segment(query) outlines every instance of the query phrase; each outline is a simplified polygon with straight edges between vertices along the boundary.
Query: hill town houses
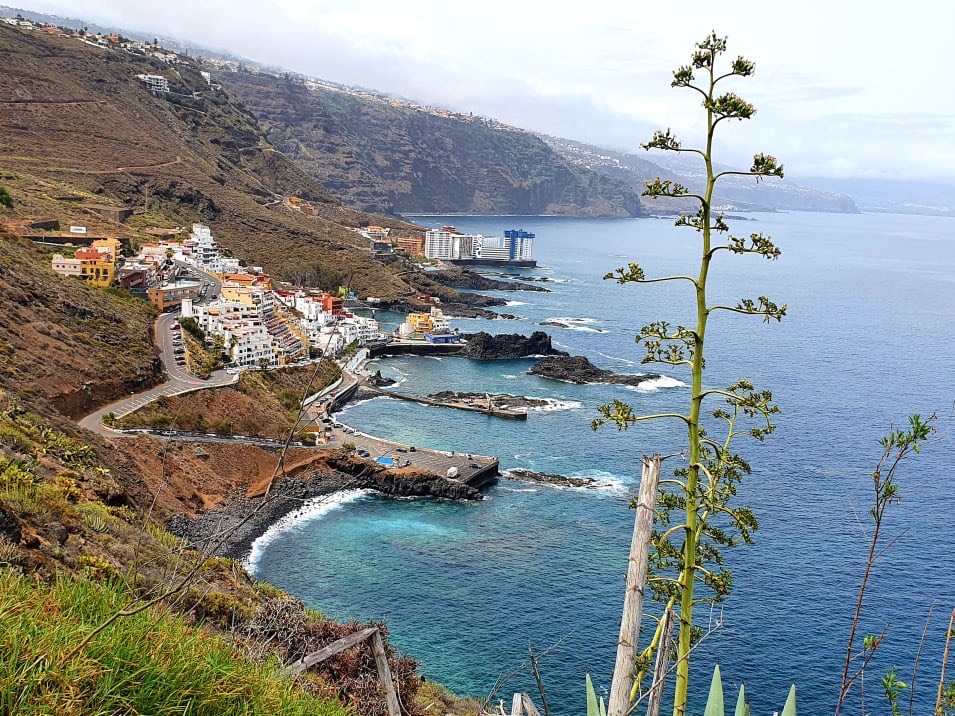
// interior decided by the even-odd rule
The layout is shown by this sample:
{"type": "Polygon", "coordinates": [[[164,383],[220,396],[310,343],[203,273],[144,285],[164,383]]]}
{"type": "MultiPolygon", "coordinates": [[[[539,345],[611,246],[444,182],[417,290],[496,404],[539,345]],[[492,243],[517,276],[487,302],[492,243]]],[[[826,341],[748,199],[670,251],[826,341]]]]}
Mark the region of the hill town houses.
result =
{"type": "MultiPolygon", "coordinates": [[[[344,306],[345,288],[334,294],[322,290],[277,284],[259,266],[251,266],[223,252],[208,226],[194,223],[188,237],[180,241],[168,238],[141,245],[136,256],[121,257],[121,241],[113,238],[91,240],[88,247],[77,249],[74,257],[55,254],[51,268],[59,274],[85,280],[97,287],[106,288],[118,282],[120,287],[142,295],[164,312],[180,310],[182,318],[192,318],[208,337],[216,342],[237,366],[287,364],[321,355],[334,357],[353,345],[360,346],[380,339],[379,324],[372,318],[354,315],[344,306]]],[[[181,230],[155,230],[174,236],[181,230]]]]}
{"type": "Polygon", "coordinates": [[[354,315],[344,307],[344,297],[315,289],[274,286],[272,280],[258,267],[243,268],[238,260],[223,255],[209,228],[201,224],[194,224],[190,236],[173,252],[172,261],[192,266],[222,282],[219,293],[206,300],[200,295],[183,297],[180,302],[182,318],[193,318],[208,336],[219,337],[225,350],[236,365],[287,364],[318,355],[337,355],[353,344],[362,345],[380,338],[379,325],[374,319],[354,315]]]}

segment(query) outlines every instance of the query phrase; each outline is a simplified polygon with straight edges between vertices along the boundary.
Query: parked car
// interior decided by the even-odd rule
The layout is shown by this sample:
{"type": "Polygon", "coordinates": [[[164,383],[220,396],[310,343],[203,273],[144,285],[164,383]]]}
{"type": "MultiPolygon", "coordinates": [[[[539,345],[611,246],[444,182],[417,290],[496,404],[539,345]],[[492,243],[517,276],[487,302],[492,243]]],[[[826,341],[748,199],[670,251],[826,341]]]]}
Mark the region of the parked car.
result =
{"type": "Polygon", "coordinates": [[[397,449],[396,447],[396,452],[405,453],[407,452],[407,449],[402,447],[398,447],[397,449]]]}
{"type": "Polygon", "coordinates": [[[411,452],[415,452],[416,451],[416,447],[415,446],[411,446],[407,449],[411,452]]]}

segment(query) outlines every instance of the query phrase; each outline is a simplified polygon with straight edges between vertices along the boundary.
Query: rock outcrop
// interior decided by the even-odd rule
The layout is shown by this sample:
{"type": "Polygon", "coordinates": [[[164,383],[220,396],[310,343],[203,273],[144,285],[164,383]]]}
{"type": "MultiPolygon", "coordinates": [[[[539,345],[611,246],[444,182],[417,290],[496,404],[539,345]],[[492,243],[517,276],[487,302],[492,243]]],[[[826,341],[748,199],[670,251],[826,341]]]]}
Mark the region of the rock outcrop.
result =
{"type": "Polygon", "coordinates": [[[563,487],[571,487],[595,489],[602,487],[603,483],[592,477],[577,477],[560,475],[551,473],[537,472],[521,468],[517,468],[507,471],[506,476],[511,479],[563,487]]]}
{"type": "Polygon", "coordinates": [[[567,356],[567,353],[553,348],[550,335],[542,331],[535,331],[530,337],[519,334],[508,334],[492,335],[482,332],[467,336],[468,342],[459,354],[462,356],[479,360],[494,360],[515,359],[533,356],[567,356]]]}
{"type": "Polygon", "coordinates": [[[380,369],[375,374],[368,378],[368,383],[376,387],[385,387],[393,385],[397,382],[389,377],[382,376],[380,369]]]}
{"type": "Polygon", "coordinates": [[[579,384],[590,383],[623,384],[622,385],[638,386],[642,383],[660,378],[660,374],[644,374],[640,375],[624,374],[618,374],[612,371],[596,367],[584,356],[569,356],[565,354],[560,356],[544,356],[527,373],[550,379],[579,384]]]}

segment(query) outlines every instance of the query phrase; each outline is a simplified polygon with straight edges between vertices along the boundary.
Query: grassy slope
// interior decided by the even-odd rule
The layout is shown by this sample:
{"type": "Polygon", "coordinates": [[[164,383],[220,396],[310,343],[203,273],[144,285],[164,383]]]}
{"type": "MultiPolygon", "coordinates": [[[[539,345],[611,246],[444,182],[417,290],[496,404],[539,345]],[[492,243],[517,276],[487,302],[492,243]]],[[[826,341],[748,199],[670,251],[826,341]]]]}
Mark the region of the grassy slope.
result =
{"type": "Polygon", "coordinates": [[[0,643],[7,645],[0,653],[0,713],[33,714],[128,713],[161,714],[187,713],[220,716],[255,713],[321,716],[339,716],[350,712],[334,701],[309,695],[280,676],[280,664],[274,659],[256,664],[224,639],[187,625],[183,618],[152,610],[121,620],[92,640],[79,654],[65,661],[58,659],[114,612],[126,606],[130,595],[114,584],[60,578],[52,585],[38,587],[27,578],[0,568],[0,643]]]}
{"type": "Polygon", "coordinates": [[[197,392],[156,401],[118,420],[118,426],[123,428],[144,427],[258,436],[270,438],[285,438],[294,424],[303,392],[310,384],[309,393],[314,393],[335,381],[341,373],[339,367],[331,362],[323,363],[312,381],[312,367],[272,370],[264,374],[258,371],[247,371],[242,373],[237,385],[197,392]]]}

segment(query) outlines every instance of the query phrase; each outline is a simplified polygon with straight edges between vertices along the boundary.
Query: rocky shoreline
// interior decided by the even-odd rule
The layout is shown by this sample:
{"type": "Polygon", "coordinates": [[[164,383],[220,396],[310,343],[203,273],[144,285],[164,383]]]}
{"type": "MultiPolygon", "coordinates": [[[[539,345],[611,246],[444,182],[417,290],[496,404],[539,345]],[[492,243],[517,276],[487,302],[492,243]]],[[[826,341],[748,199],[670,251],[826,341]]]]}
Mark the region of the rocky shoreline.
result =
{"type": "Polygon", "coordinates": [[[632,386],[638,386],[643,383],[661,378],[660,374],[619,374],[612,371],[596,367],[584,356],[544,356],[527,373],[549,379],[578,384],[592,383],[617,384],[632,386]]]}
{"type": "Polygon", "coordinates": [[[202,511],[194,518],[181,514],[174,515],[167,522],[167,530],[199,548],[214,549],[215,555],[242,560],[250,551],[253,543],[273,525],[287,515],[300,509],[306,501],[351,489],[370,489],[381,495],[398,498],[421,497],[456,500],[475,500],[481,498],[480,491],[461,482],[418,470],[385,468],[330,450],[328,464],[306,476],[289,476],[277,479],[266,498],[248,496],[247,492],[237,491],[227,496],[224,507],[202,511]]]}

